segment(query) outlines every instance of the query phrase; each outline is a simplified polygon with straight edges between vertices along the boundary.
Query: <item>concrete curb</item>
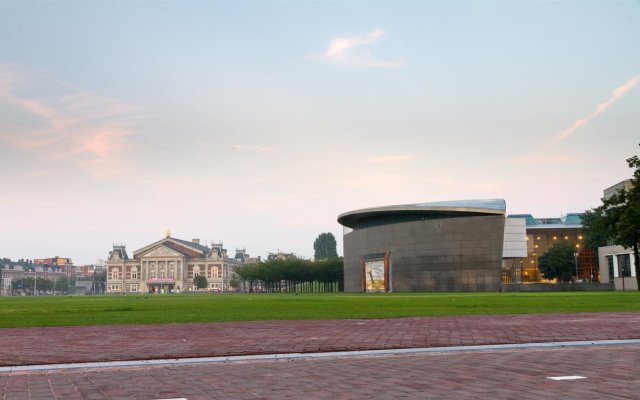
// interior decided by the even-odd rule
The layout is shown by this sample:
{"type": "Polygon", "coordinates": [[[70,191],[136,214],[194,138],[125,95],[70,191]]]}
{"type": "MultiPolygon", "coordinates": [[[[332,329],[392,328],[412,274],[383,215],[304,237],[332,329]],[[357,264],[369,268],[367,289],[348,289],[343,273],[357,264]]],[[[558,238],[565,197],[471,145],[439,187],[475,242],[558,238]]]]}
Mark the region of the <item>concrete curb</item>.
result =
{"type": "Polygon", "coordinates": [[[532,349],[552,349],[601,346],[617,346],[640,345],[640,339],[630,339],[626,340],[604,340],[532,343],[439,347],[394,349],[354,351],[326,352],[314,353],[286,353],[276,354],[190,358],[141,360],[129,361],[95,362],[56,364],[50,364],[0,367],[0,373],[50,371],[80,369],[96,369],[134,367],[174,365],[185,365],[209,363],[229,363],[259,361],[274,361],[285,360],[342,358],[394,355],[405,355],[431,353],[446,353],[484,351],[523,350],[532,349]]]}

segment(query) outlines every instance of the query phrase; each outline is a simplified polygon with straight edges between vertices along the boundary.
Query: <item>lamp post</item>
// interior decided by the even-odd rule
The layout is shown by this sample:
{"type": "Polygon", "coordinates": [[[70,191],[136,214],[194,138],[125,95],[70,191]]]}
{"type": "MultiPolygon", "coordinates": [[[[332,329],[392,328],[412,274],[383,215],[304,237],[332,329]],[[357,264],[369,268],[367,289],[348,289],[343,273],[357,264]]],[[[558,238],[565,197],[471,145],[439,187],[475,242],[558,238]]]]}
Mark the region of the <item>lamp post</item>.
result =
{"type": "Polygon", "coordinates": [[[578,252],[574,253],[575,266],[576,270],[576,283],[578,282],[579,276],[578,264],[577,262],[578,252]]]}

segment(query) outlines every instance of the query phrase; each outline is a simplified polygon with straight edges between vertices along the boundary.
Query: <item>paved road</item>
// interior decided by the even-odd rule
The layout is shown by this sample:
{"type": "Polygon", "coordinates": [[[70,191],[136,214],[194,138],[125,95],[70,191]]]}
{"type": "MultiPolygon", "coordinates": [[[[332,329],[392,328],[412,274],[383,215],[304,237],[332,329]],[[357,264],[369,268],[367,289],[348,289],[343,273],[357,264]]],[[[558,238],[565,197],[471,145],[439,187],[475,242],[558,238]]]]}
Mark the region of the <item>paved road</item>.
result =
{"type": "Polygon", "coordinates": [[[0,329],[0,366],[100,361],[221,356],[237,355],[409,348],[588,340],[640,339],[640,313],[585,313],[581,314],[508,315],[387,319],[303,321],[268,321],[254,322],[74,327],[0,329]]]}
{"type": "Polygon", "coordinates": [[[4,394],[3,400],[86,399],[99,400],[184,398],[189,400],[224,399],[413,399],[640,399],[640,346],[604,347],[445,353],[376,357],[205,364],[185,366],[130,368],[79,371],[73,370],[44,373],[22,373],[0,374],[0,387],[4,394]],[[583,375],[586,379],[568,381],[554,381],[547,378],[567,375],[583,375]]]}
{"type": "MultiPolygon", "coordinates": [[[[156,367],[14,373],[0,373],[0,400],[84,399],[96,400],[185,398],[189,400],[208,399],[367,399],[470,399],[640,399],[640,345],[612,347],[471,352],[286,361],[261,361],[156,367]],[[588,377],[577,381],[551,381],[547,377],[575,374],[588,377]]],[[[590,340],[640,339],[640,313],[592,313],[385,319],[381,320],[275,321],[237,323],[10,329],[0,329],[0,366],[53,363],[308,352],[406,348],[590,340]]]]}

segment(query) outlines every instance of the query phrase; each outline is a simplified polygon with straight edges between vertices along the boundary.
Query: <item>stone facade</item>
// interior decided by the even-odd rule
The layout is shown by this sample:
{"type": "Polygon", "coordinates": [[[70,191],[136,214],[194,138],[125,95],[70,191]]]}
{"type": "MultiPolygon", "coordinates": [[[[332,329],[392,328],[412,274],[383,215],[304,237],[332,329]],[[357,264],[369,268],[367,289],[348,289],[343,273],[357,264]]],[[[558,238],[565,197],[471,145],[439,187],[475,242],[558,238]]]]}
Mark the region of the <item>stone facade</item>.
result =
{"type": "Polygon", "coordinates": [[[132,258],[128,257],[125,247],[115,245],[109,255],[107,262],[107,293],[134,293],[138,292],[153,293],[176,292],[192,291],[196,290],[193,283],[194,278],[199,275],[203,275],[207,278],[208,290],[215,291],[226,291],[229,287],[229,282],[234,268],[238,263],[226,256],[226,250],[222,248],[222,244],[213,244],[209,247],[200,245],[199,240],[195,239],[190,242],[168,236],[163,239],[135,251],[132,258]]]}
{"type": "Polygon", "coordinates": [[[376,207],[358,210],[342,214],[337,219],[344,227],[344,286],[346,292],[379,291],[396,292],[451,291],[499,291],[501,281],[504,242],[507,238],[513,243],[506,257],[511,257],[513,252],[520,254],[525,246],[522,228],[512,236],[518,236],[518,240],[505,236],[505,202],[501,199],[485,200],[465,200],[376,207]]]}
{"type": "Polygon", "coordinates": [[[363,292],[363,257],[389,253],[389,290],[395,292],[450,291],[497,291],[501,281],[501,272],[503,237],[505,218],[498,215],[448,218],[399,223],[354,230],[344,236],[345,259],[344,276],[346,292],[363,292]]]}

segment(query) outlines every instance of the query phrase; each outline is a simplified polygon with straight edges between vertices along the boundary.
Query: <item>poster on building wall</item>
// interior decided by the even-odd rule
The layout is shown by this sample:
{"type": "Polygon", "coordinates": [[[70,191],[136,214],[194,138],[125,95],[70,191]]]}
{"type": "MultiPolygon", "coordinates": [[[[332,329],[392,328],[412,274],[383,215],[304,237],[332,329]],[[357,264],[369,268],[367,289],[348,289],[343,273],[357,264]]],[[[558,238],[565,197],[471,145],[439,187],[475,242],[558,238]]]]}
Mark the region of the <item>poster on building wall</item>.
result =
{"type": "Polygon", "coordinates": [[[384,260],[373,260],[371,261],[366,261],[365,266],[366,292],[385,292],[384,269],[384,260]]]}

